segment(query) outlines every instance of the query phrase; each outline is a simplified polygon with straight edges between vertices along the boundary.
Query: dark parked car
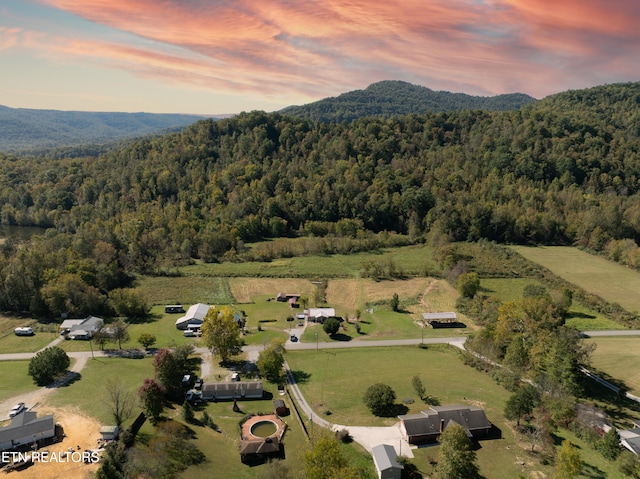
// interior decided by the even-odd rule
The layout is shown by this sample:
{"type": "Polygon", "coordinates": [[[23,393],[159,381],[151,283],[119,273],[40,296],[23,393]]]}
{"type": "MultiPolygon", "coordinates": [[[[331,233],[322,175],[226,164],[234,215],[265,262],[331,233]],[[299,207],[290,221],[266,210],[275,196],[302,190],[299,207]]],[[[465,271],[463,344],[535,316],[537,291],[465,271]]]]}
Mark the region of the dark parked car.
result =
{"type": "Polygon", "coordinates": [[[292,343],[293,342],[297,342],[298,341],[298,337],[295,335],[291,335],[290,339],[292,343]]]}

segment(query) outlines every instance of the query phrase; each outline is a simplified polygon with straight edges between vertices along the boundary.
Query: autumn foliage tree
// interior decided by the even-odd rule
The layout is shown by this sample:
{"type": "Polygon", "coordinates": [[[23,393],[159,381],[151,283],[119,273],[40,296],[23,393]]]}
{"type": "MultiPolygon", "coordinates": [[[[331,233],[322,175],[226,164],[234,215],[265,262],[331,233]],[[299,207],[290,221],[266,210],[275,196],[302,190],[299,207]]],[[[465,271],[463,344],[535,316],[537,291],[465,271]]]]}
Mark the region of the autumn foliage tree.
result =
{"type": "Polygon", "coordinates": [[[238,354],[241,352],[242,342],[240,335],[240,329],[235,319],[232,309],[228,307],[223,307],[219,309],[210,308],[204,319],[201,329],[203,341],[214,355],[220,356],[221,362],[225,363],[229,358],[238,354]]]}
{"type": "Polygon", "coordinates": [[[152,421],[156,422],[162,413],[164,406],[164,400],[165,390],[156,380],[147,378],[139,389],[138,392],[142,408],[146,415],[152,418],[152,421]]]}

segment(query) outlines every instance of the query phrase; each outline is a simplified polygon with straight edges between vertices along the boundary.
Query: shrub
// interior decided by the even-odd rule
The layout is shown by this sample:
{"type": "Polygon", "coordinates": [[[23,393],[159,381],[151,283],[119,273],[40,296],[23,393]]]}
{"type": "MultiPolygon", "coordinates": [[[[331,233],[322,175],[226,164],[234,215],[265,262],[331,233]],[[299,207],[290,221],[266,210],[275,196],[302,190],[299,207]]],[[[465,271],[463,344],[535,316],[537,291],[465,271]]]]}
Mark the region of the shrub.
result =
{"type": "Polygon", "coordinates": [[[31,377],[35,380],[38,385],[47,385],[66,371],[70,364],[70,359],[64,350],[59,347],[55,346],[44,349],[39,352],[30,360],[28,372],[31,377]]]}

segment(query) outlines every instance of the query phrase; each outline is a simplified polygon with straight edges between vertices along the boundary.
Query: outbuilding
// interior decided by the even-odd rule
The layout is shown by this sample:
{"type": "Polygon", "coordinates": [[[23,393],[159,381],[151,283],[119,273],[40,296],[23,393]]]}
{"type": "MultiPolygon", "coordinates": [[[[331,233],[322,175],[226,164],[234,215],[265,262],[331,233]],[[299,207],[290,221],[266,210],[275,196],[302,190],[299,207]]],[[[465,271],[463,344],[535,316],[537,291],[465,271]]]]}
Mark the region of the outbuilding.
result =
{"type": "Polygon", "coordinates": [[[377,474],[379,479],[400,479],[404,467],[397,462],[397,455],[393,446],[386,444],[380,444],[372,448],[372,455],[377,474]]]}
{"type": "Polygon", "coordinates": [[[195,325],[200,325],[204,323],[204,318],[210,309],[209,305],[202,303],[198,303],[189,307],[185,315],[177,319],[175,324],[177,329],[182,330],[186,330],[191,327],[191,328],[195,325]]]}

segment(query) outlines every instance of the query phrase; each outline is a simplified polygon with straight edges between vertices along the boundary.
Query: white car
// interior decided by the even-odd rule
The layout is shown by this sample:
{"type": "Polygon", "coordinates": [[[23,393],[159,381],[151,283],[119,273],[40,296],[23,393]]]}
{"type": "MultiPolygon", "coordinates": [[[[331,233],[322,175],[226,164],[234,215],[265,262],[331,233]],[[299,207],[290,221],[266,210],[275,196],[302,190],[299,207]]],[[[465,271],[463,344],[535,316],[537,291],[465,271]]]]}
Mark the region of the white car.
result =
{"type": "Polygon", "coordinates": [[[10,410],[9,417],[12,418],[19,414],[23,412],[27,409],[25,403],[21,402],[17,404],[10,410]]]}

